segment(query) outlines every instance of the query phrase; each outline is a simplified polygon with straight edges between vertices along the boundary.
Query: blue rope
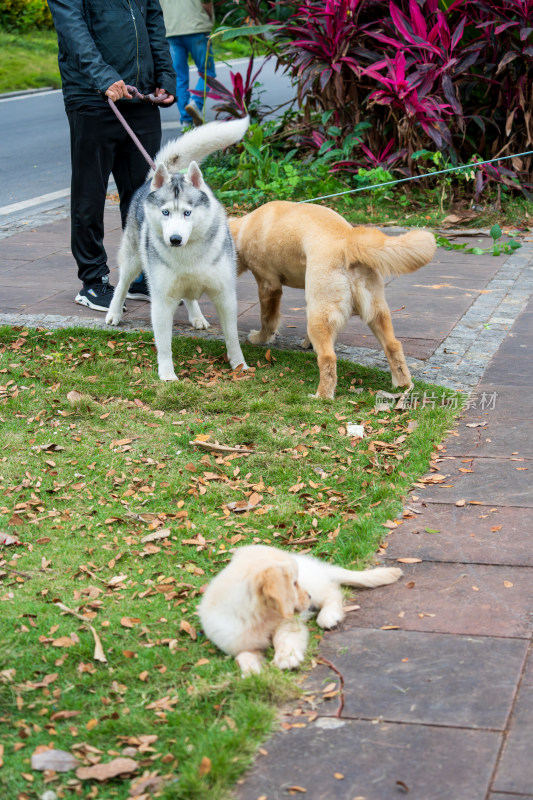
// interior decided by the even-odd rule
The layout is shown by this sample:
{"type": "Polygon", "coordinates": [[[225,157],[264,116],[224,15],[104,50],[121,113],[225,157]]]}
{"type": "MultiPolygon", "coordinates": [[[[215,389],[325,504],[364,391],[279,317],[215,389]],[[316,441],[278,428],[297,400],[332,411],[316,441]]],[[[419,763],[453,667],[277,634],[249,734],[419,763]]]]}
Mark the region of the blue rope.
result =
{"type": "Polygon", "coordinates": [[[527,152],[495,158],[490,160],[482,161],[456,167],[449,168],[435,172],[427,173],[423,175],[419,175],[382,183],[370,185],[323,196],[312,198],[307,200],[297,201],[300,203],[306,203],[335,197],[353,193],[385,187],[407,182],[419,180],[423,178],[436,176],[465,169],[475,170],[479,166],[513,158],[517,158],[529,155],[533,155],[533,151],[527,151],[527,152]]]}

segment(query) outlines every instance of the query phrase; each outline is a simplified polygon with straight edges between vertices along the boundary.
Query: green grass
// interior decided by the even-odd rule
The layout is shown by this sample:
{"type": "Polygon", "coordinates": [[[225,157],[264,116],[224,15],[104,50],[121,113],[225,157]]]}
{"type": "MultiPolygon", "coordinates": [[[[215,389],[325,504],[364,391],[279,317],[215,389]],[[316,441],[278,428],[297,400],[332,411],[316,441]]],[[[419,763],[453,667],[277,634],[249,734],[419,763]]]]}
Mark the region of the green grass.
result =
{"type": "MultiPolygon", "coordinates": [[[[334,402],[311,399],[318,377],[314,355],[266,350],[245,345],[245,356],[253,368],[245,375],[233,375],[225,361],[223,343],[178,337],[173,344],[179,382],[165,385],[157,380],[151,335],[68,330],[59,332],[0,328],[0,416],[3,450],[0,458],[0,531],[18,539],[0,550],[0,738],[4,746],[0,797],[37,799],[49,787],[63,797],[67,787],[83,797],[125,800],[131,780],[118,778],[91,791],[91,782],[80,783],[72,772],[45,780],[30,768],[30,757],[37,747],[48,746],[78,754],[83,762],[110,761],[127,746],[142,771],[169,779],[160,796],[175,800],[223,799],[275,722],[277,704],[298,695],[297,679],[268,666],[262,675],[242,680],[232,659],[219,652],[201,633],[195,612],[201,589],[228,560],[232,545],[263,542],[361,567],[374,561],[374,553],[413,481],[427,469],[433,449],[453,422],[453,402],[444,402],[446,391],[435,388],[436,405],[383,413],[375,409],[375,391],[391,388],[389,375],[340,361],[338,395],[334,402]],[[190,445],[200,435],[225,445],[247,445],[254,454],[217,454],[190,445]],[[252,496],[261,496],[251,512],[235,515],[226,504],[252,496]],[[358,442],[346,435],[346,422],[364,422],[368,437],[358,442]],[[93,660],[94,640],[88,625],[94,626],[108,663],[93,660]],[[150,543],[143,538],[160,530],[163,537],[150,543]],[[62,612],[57,600],[79,616],[62,612]]],[[[418,385],[418,394],[434,390],[418,385]]]]}
{"type": "Polygon", "coordinates": [[[8,33],[0,28],[0,93],[4,93],[34,88],[47,87],[60,88],[61,84],[57,60],[57,37],[55,31],[33,31],[26,33],[8,33]]]}

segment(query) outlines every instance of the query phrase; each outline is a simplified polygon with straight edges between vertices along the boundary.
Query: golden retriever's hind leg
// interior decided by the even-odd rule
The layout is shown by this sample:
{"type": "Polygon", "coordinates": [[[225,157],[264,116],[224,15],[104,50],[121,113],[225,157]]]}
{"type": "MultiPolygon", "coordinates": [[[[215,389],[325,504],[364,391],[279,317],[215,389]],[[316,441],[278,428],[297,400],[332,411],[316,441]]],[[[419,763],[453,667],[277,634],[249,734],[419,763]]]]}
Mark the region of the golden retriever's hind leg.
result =
{"type": "Polygon", "coordinates": [[[273,288],[270,283],[263,281],[258,283],[261,319],[261,331],[249,331],[248,340],[253,344],[268,344],[272,342],[275,337],[280,324],[281,316],[280,310],[282,293],[281,287],[273,288]]]}
{"type": "Polygon", "coordinates": [[[242,677],[245,677],[252,674],[257,674],[261,672],[263,661],[263,657],[260,651],[243,651],[236,656],[236,660],[240,668],[242,677]]]}
{"type": "Polygon", "coordinates": [[[402,344],[395,338],[391,315],[388,307],[382,307],[368,324],[370,328],[380,343],[383,349],[391,370],[392,382],[393,386],[398,387],[406,387],[411,385],[412,381],[410,373],[408,369],[403,351],[402,344]]]}

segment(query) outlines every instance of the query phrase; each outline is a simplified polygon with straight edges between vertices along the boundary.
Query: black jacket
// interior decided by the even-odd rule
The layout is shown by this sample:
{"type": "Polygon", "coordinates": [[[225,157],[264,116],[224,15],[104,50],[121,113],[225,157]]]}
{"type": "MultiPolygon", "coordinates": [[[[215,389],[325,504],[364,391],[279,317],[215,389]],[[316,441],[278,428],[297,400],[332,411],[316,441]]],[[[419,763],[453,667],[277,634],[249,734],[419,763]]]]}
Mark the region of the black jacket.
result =
{"type": "Polygon", "coordinates": [[[58,58],[66,109],[82,105],[95,99],[99,93],[104,94],[108,87],[121,78],[126,84],[136,86],[142,94],[153,92],[155,88],[162,88],[174,96],[176,89],[176,77],[172,64],[159,0],[48,0],[58,38],[59,48],[58,58]]]}

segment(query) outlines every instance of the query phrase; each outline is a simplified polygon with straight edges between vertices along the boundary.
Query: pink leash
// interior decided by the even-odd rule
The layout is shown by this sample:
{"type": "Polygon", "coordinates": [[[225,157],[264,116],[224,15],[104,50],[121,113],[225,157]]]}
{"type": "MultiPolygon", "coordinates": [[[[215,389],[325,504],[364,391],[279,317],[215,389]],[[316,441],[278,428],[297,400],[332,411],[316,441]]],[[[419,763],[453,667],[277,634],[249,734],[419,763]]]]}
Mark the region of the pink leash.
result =
{"type": "MultiPolygon", "coordinates": [[[[114,101],[108,97],[107,100],[109,105],[151,168],[155,171],[156,165],[142,144],[117,107],[114,101]]],[[[160,104],[168,98],[168,93],[157,97],[153,94],[145,95],[141,94],[136,87],[126,86],[128,92],[136,98],[146,102],[150,102],[154,104],[160,104]]]]}

